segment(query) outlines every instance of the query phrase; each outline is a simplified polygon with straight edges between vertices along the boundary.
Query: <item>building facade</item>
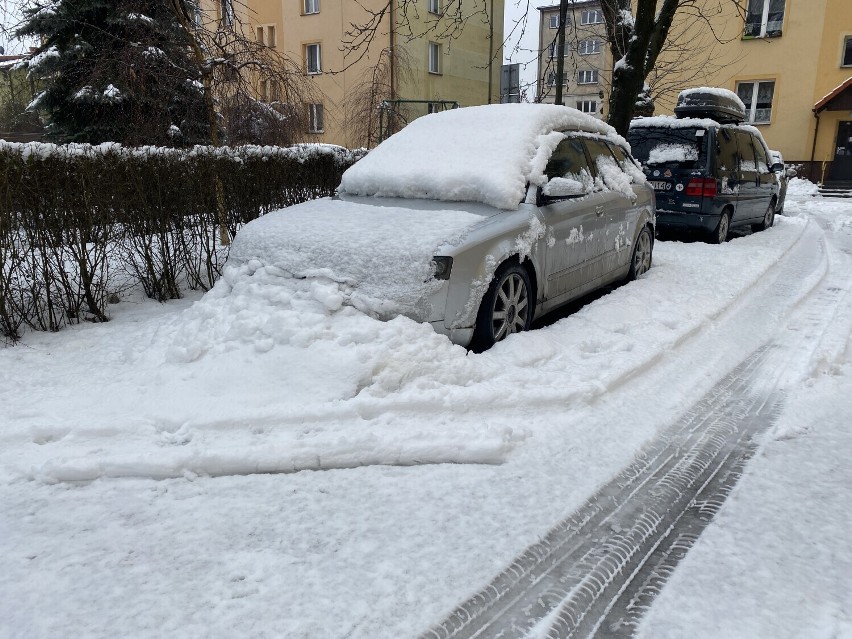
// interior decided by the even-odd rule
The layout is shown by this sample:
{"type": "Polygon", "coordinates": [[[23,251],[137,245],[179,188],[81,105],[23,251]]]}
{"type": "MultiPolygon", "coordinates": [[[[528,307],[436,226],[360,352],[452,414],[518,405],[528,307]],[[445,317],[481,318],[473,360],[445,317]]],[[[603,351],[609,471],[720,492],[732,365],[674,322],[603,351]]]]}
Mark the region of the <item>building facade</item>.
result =
{"type": "Polygon", "coordinates": [[[556,86],[560,81],[563,87],[563,104],[585,112],[603,118],[611,84],[612,59],[607,42],[604,22],[599,0],[574,0],[569,6],[566,25],[563,78],[557,78],[559,18],[559,4],[540,7],[538,75],[537,86],[537,101],[551,103],[555,102],[556,86]]]}
{"type": "MultiPolygon", "coordinates": [[[[381,13],[388,0],[246,0],[247,11],[244,19],[258,42],[277,49],[300,64],[316,89],[314,103],[302,105],[308,112],[307,141],[332,143],[350,147],[373,146],[380,137],[420,115],[454,105],[467,106],[498,102],[502,53],[504,0],[488,0],[486,13],[474,8],[461,29],[456,28],[458,15],[449,15],[456,9],[444,6],[447,0],[421,0],[417,2],[394,2],[391,12],[381,13]],[[350,44],[366,39],[371,41],[354,50],[350,44]],[[383,112],[379,107],[386,99],[387,104],[383,112]]],[[[228,0],[217,0],[217,11],[221,14],[237,3],[228,0]]],[[[259,98],[268,98],[260,87],[259,98]]]]}
{"type": "MultiPolygon", "coordinates": [[[[802,164],[805,176],[819,182],[852,182],[852,2],[848,0],[742,0],[739,8],[723,3],[705,1],[706,23],[686,29],[689,40],[698,43],[696,51],[715,49],[719,53],[712,68],[699,79],[702,85],[726,88],[736,92],[746,105],[749,121],[760,129],[770,148],[780,151],[786,162],[802,164]]],[[[668,80],[681,88],[695,86],[696,78],[683,75],[678,82],[678,65],[672,65],[668,80]]],[[[671,113],[671,106],[658,103],[658,112],[671,113]]],[[[678,14],[673,30],[686,18],[678,14]]]]}

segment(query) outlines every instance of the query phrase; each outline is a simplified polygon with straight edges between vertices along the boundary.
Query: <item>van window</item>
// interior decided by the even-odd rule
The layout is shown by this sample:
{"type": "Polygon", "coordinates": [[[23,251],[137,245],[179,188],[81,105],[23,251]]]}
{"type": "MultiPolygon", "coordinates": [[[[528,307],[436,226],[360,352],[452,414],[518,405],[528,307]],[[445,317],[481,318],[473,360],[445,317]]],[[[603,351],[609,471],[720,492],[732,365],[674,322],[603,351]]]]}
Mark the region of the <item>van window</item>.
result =
{"type": "Polygon", "coordinates": [[[692,128],[637,127],[629,131],[628,138],[634,157],[644,165],[657,165],[675,168],[689,169],[700,168],[706,165],[706,147],[708,135],[705,129],[696,127],[692,128]]]}
{"type": "Polygon", "coordinates": [[[740,158],[740,170],[744,173],[755,173],[757,170],[757,166],[751,135],[743,131],[736,131],[735,134],[737,140],[738,150],[740,158]]]}
{"type": "Polygon", "coordinates": [[[720,173],[725,172],[735,172],[737,169],[737,143],[732,131],[723,127],[718,132],[716,139],[716,159],[717,169],[720,173]]]}
{"type": "Polygon", "coordinates": [[[753,143],[757,165],[757,170],[762,173],[766,173],[769,172],[769,160],[766,151],[761,143],[757,138],[753,138],[753,143]]]}

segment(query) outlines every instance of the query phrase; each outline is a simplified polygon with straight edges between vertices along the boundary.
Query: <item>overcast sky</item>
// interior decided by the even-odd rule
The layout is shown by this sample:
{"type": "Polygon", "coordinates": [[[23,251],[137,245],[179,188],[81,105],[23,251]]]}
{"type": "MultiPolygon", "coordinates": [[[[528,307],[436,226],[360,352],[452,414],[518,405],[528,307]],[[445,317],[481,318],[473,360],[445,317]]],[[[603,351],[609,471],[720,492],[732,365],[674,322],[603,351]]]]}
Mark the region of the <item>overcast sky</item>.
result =
{"type": "MultiPolygon", "coordinates": [[[[504,49],[504,63],[519,63],[521,67],[521,80],[522,86],[526,83],[534,85],[536,78],[537,70],[539,15],[538,7],[550,5],[556,3],[545,0],[506,0],[505,9],[504,31],[507,43],[504,49]]],[[[535,90],[534,86],[528,91],[529,99],[535,98],[535,90]]]]}

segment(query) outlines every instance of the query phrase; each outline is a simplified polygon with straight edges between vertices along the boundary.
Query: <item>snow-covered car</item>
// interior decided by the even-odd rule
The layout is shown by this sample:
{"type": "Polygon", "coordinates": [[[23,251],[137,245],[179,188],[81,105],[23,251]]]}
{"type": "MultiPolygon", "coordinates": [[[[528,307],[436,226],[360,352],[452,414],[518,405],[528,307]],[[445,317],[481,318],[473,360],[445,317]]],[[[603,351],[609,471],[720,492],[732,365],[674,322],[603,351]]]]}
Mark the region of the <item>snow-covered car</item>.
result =
{"type": "Polygon", "coordinates": [[[784,162],[782,154],[778,151],[769,149],[769,154],[773,172],[775,173],[779,187],[778,198],[775,211],[777,215],[783,214],[783,211],[789,179],[796,176],[797,172],[795,169],[787,167],[784,162]]]}
{"type": "Polygon", "coordinates": [[[259,269],[272,269],[284,277],[317,278],[337,283],[342,302],[383,320],[400,315],[426,322],[458,344],[484,350],[510,334],[529,329],[533,318],[599,287],[644,273],[651,266],[655,220],[654,195],[627,144],[609,125],[573,109],[554,105],[506,104],[456,109],[419,118],[389,138],[344,173],[337,196],[315,200],[265,215],[242,228],[235,238],[227,265],[249,274],[259,269]]]}

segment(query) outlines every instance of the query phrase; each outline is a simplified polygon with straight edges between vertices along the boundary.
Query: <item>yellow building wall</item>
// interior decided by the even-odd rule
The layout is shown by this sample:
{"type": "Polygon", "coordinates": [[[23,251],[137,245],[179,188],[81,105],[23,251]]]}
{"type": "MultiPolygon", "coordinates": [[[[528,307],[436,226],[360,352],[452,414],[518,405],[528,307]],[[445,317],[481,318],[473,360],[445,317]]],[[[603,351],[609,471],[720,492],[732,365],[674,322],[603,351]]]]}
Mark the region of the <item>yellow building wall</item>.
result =
{"type": "MultiPolygon", "coordinates": [[[[378,61],[381,51],[391,45],[390,16],[384,17],[366,54],[359,61],[352,61],[360,55],[360,51],[345,57],[342,40],[352,24],[363,24],[370,18],[365,8],[377,11],[383,8],[386,0],[320,0],[320,13],[302,16],[303,0],[248,0],[252,26],[275,24],[278,50],[305,66],[305,45],[317,43],[321,45],[323,73],[310,76],[319,100],[324,106],[324,133],[305,133],[305,140],[352,146],[360,144],[346,127],[346,102],[355,87],[366,79],[378,61]]],[[[469,20],[458,38],[450,40],[436,40],[443,45],[442,73],[438,75],[428,73],[428,40],[436,37],[430,34],[407,43],[404,38],[396,37],[396,46],[405,48],[412,63],[409,82],[397,82],[397,98],[432,100],[455,100],[465,106],[489,103],[488,60],[492,41],[491,101],[499,101],[499,84],[502,53],[504,0],[488,0],[493,7],[494,35],[490,39],[490,25],[475,16],[469,20]]],[[[418,17],[409,12],[414,33],[425,26],[424,21],[436,17],[427,13],[424,1],[416,5],[418,17]]]]}
{"type": "MultiPolygon", "coordinates": [[[[694,25],[690,36],[699,46],[695,46],[695,55],[712,48],[717,52],[708,63],[713,69],[698,78],[685,78],[678,84],[676,71],[669,79],[680,90],[697,85],[716,86],[736,91],[737,82],[746,81],[775,80],[775,87],[770,124],[757,124],[770,148],[780,151],[787,162],[810,161],[816,122],[812,107],[822,97],[852,75],[852,69],[840,67],[844,35],[852,35],[852,0],[787,0],[781,37],[747,39],[743,37],[743,18],[733,6],[713,0],[704,0],[703,6],[713,32],[705,25],[694,25]],[[717,33],[722,43],[717,43],[711,33],[717,33]]],[[[815,159],[831,159],[838,121],[849,118],[849,114],[823,112],[815,159]]],[[[673,102],[658,103],[658,113],[672,113],[673,102]]],[[[685,20],[686,16],[678,15],[675,26],[685,20]]]]}

